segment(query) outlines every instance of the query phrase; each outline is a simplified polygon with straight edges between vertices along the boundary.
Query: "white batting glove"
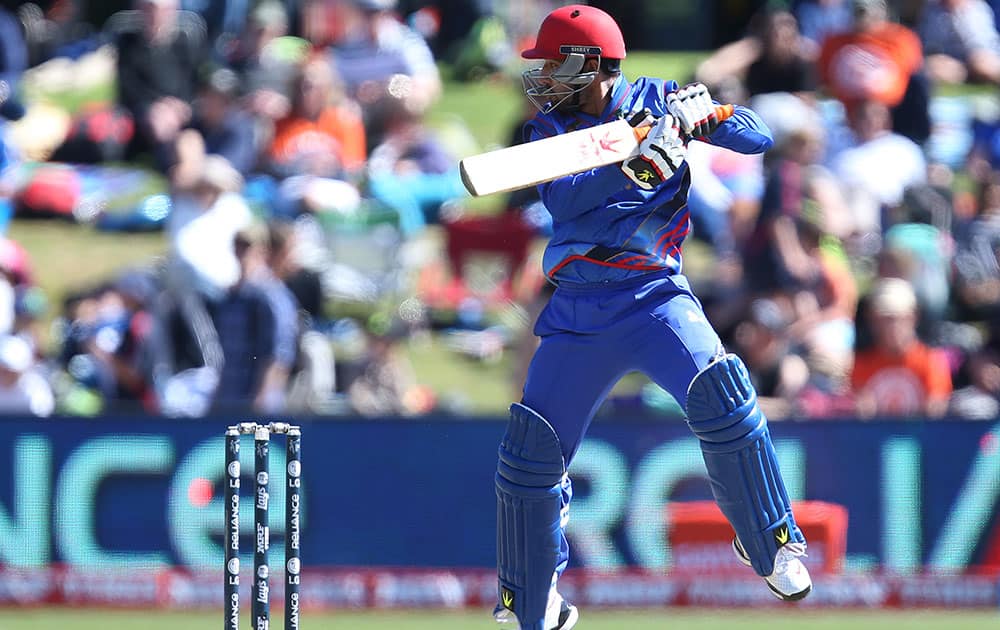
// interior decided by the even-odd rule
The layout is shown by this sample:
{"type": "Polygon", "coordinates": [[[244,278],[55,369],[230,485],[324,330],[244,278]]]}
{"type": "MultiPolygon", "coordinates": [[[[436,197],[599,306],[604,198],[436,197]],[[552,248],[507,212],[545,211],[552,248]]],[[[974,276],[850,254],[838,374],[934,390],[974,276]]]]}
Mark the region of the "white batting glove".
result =
{"type": "Polygon", "coordinates": [[[692,137],[707,137],[717,128],[720,122],[710,94],[706,86],[701,83],[693,83],[667,95],[666,100],[667,111],[677,118],[683,131],[692,137]]]}
{"type": "Polygon", "coordinates": [[[679,128],[673,116],[666,114],[653,125],[645,139],[640,143],[638,155],[623,162],[621,169],[637,186],[645,190],[652,190],[669,179],[680,167],[686,157],[686,148],[679,128]]]}

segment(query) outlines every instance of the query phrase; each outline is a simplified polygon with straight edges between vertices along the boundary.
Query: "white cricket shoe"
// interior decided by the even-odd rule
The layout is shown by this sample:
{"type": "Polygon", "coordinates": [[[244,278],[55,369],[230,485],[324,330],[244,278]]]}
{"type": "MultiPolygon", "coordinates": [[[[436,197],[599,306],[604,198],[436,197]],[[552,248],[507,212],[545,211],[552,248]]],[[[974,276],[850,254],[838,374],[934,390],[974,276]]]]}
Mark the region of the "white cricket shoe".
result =
{"type": "MultiPolygon", "coordinates": [[[[780,599],[786,601],[798,601],[810,594],[812,583],[807,569],[799,558],[806,556],[806,547],[805,543],[789,542],[779,548],[775,556],[773,573],[763,578],[773,594],[780,599]]],[[[738,538],[734,538],[732,545],[735,553],[740,561],[748,567],[752,566],[750,558],[738,538]]]]}
{"type": "MultiPolygon", "coordinates": [[[[579,618],[579,613],[577,607],[569,603],[557,592],[553,591],[546,608],[545,625],[546,630],[569,630],[575,626],[579,618]]],[[[509,623],[518,624],[518,620],[512,611],[498,604],[494,611],[494,618],[498,623],[505,624],[509,623]]]]}

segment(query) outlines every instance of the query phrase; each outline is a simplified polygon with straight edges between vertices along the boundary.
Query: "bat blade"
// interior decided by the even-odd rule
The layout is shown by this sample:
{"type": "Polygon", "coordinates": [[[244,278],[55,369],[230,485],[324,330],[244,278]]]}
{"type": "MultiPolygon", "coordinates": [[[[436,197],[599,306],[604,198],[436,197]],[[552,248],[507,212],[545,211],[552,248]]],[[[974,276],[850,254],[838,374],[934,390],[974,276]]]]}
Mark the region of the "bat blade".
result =
{"type": "Polygon", "coordinates": [[[561,177],[624,160],[637,149],[640,141],[635,129],[625,119],[464,158],[459,164],[462,181],[473,197],[515,190],[553,180],[561,177]]]}
{"type": "MultiPolygon", "coordinates": [[[[640,143],[648,131],[648,127],[633,128],[625,119],[463,158],[459,163],[461,178],[469,193],[477,197],[524,188],[610,164],[622,162],[636,154],[640,143]]],[[[721,122],[733,114],[733,105],[716,106],[716,112],[721,122]]]]}

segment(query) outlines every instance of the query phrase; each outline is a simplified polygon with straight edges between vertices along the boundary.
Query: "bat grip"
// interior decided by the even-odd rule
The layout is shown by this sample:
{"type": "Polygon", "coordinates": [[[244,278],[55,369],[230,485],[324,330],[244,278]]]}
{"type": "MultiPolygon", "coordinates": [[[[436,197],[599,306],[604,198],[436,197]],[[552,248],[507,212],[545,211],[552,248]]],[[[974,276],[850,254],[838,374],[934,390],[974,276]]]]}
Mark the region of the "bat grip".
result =
{"type": "MultiPolygon", "coordinates": [[[[731,104],[727,104],[723,105],[715,105],[715,112],[719,122],[719,124],[731,117],[735,110],[735,106],[731,104]]],[[[633,131],[638,141],[641,141],[646,138],[651,128],[651,124],[646,126],[636,127],[633,131]]]]}

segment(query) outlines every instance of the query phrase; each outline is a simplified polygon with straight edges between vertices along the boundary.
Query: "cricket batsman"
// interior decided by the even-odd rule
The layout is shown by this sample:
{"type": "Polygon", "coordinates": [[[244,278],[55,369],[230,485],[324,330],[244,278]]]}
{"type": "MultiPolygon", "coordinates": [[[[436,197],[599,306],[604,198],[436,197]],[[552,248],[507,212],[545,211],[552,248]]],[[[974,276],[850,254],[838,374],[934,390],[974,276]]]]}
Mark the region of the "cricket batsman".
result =
{"type": "Polygon", "coordinates": [[[742,359],[726,352],[681,271],[681,246],[690,228],[687,201],[691,175],[684,157],[688,140],[707,142],[745,154],[763,153],[773,144],[769,129],[751,110],[738,106],[724,122],[704,84],[678,86],[677,82],[647,77],[628,82],[619,69],[626,52],[621,30],[610,15],[591,6],[571,5],[554,10],[542,22],[534,46],[521,54],[542,64],[524,73],[525,93],[541,112],[526,124],[526,138],[535,140],[624,118],[650,127],[636,158],[543,183],[538,191],[553,220],[553,234],[543,257],[544,273],[557,288],[534,328],[541,341],[529,367],[521,402],[511,405],[509,425],[500,445],[496,484],[498,515],[498,601],[495,620],[514,623],[522,630],[569,630],[578,622],[578,609],[559,596],[556,583],[568,563],[569,548],[565,533],[572,488],[567,470],[599,405],[622,375],[637,369],[674,396],[686,411],[688,426],[698,437],[715,499],[735,531],[733,549],[738,560],[758,573],[775,596],[786,601],[800,600],[811,591],[811,579],[800,558],[805,556],[806,542],[795,521],[764,416],[742,359]]]}

